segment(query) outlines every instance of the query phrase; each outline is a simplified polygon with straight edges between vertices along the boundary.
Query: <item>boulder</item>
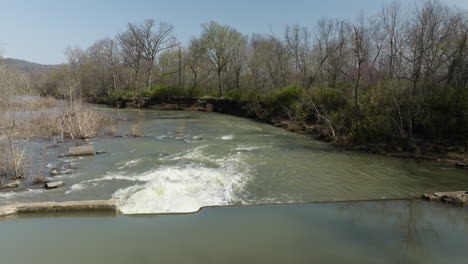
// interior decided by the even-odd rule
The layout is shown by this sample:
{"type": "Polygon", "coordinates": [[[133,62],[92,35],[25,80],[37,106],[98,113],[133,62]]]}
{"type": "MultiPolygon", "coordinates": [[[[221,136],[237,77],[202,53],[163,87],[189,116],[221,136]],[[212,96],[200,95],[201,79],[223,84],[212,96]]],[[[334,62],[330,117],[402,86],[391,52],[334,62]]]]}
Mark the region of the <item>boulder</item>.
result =
{"type": "Polygon", "coordinates": [[[42,176],[35,176],[37,177],[33,177],[32,182],[34,184],[43,184],[48,182],[52,182],[53,180],[51,178],[42,176]]]}
{"type": "Polygon", "coordinates": [[[89,145],[90,146],[83,146],[73,147],[69,148],[69,152],[71,156],[80,156],[93,155],[95,154],[93,146],[89,145]]]}
{"type": "Polygon", "coordinates": [[[64,186],[64,183],[61,181],[57,181],[53,182],[49,182],[45,183],[45,188],[47,189],[51,189],[60,187],[64,186]]]}
{"type": "Polygon", "coordinates": [[[99,150],[101,151],[96,151],[95,155],[96,154],[98,155],[101,154],[106,154],[109,152],[105,150],[99,150]]]}
{"type": "Polygon", "coordinates": [[[60,174],[59,170],[56,168],[52,168],[51,172],[50,170],[50,175],[52,176],[56,176],[60,174]]]}

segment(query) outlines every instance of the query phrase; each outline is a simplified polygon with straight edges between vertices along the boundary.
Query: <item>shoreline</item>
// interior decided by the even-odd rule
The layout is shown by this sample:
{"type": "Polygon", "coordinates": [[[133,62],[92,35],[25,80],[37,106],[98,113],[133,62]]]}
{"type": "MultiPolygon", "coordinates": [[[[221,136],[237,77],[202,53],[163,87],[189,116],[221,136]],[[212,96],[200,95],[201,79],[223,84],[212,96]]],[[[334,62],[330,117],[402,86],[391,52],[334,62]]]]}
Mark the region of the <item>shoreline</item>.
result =
{"type": "MultiPolygon", "coordinates": [[[[258,103],[254,103],[229,99],[209,98],[172,98],[162,101],[158,100],[144,99],[140,107],[143,109],[162,111],[185,111],[216,112],[254,120],[272,125],[294,133],[310,136],[318,140],[329,143],[342,150],[361,152],[375,154],[388,157],[411,159],[421,161],[429,161],[443,166],[463,168],[468,169],[468,154],[462,153],[452,153],[448,150],[437,145],[424,142],[419,146],[416,146],[418,151],[414,152],[404,151],[387,151],[383,150],[389,145],[358,145],[354,146],[341,144],[333,141],[326,131],[324,125],[302,122],[294,123],[287,119],[278,117],[270,117],[266,115],[266,110],[264,106],[258,103]],[[435,148],[447,153],[439,153],[423,150],[423,148],[435,148]]],[[[122,108],[139,109],[132,100],[124,100],[122,99],[117,102],[101,102],[105,105],[122,108]]]]}
{"type": "Polygon", "coordinates": [[[112,216],[123,215],[130,216],[153,215],[183,215],[196,214],[206,209],[219,208],[254,207],[271,206],[307,205],[318,204],[332,204],[355,203],[389,202],[402,201],[418,201],[431,203],[436,202],[442,205],[464,208],[467,206],[466,197],[467,192],[462,191],[456,192],[439,192],[404,198],[372,199],[325,201],[296,202],[290,203],[270,203],[248,204],[238,205],[234,204],[230,205],[209,205],[200,207],[198,210],[189,212],[165,212],[137,214],[125,214],[119,209],[118,202],[114,200],[87,200],[59,202],[37,202],[12,204],[0,206],[0,221],[8,219],[13,219],[27,217],[49,216],[84,215],[87,213],[95,213],[101,215],[112,216]],[[464,200],[443,199],[444,197],[452,198],[458,195],[464,200]]]}

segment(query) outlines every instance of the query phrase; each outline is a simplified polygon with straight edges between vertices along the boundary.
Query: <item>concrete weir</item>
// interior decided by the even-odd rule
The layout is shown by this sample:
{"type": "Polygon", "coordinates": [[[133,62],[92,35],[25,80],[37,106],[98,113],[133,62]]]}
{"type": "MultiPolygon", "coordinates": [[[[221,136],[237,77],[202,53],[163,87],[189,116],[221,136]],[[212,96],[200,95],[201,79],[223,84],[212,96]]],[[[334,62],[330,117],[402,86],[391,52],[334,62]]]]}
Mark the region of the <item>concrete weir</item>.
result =
{"type": "Polygon", "coordinates": [[[29,203],[13,204],[5,206],[0,207],[0,217],[30,214],[39,213],[64,213],[87,212],[107,212],[116,214],[120,212],[117,205],[117,201],[107,200],[89,200],[87,201],[80,201],[58,202],[45,202],[29,203]]]}

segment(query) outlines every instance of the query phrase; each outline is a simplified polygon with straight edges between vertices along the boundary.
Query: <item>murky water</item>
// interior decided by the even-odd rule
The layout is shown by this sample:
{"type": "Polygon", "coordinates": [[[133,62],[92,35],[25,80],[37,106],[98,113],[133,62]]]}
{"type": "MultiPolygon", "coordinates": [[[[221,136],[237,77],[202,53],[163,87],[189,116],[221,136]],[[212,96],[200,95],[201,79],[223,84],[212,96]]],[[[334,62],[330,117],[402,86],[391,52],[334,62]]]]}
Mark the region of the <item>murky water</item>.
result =
{"type": "Polygon", "coordinates": [[[98,263],[102,264],[137,263],[276,263],[367,263],[371,264],[388,263],[442,263],[465,264],[468,257],[468,212],[466,208],[452,208],[441,204],[418,201],[389,201],[383,202],[372,202],[263,206],[253,207],[209,208],[195,214],[183,215],[97,217],[80,217],[17,219],[0,222],[0,252],[2,263],[98,263]]]}
{"type": "MultiPolygon", "coordinates": [[[[268,125],[245,119],[213,113],[191,112],[166,112],[144,111],[144,118],[136,111],[120,111],[119,115],[115,110],[101,109],[122,120],[118,125],[118,134],[129,134],[132,127],[138,123],[145,136],[137,138],[101,136],[89,141],[97,150],[108,150],[109,154],[78,158],[57,158],[58,154],[66,152],[71,143],[48,148],[44,168],[46,172],[52,167],[61,167],[67,162],[78,168],[55,178],[65,182],[65,187],[53,190],[27,187],[20,192],[0,192],[0,204],[20,202],[101,199],[114,199],[119,201],[121,210],[128,213],[188,212],[198,210],[201,206],[214,205],[280,203],[392,198],[403,198],[426,192],[468,189],[468,170],[443,167],[428,163],[390,158],[361,153],[340,151],[327,144],[268,125]]],[[[48,145],[51,141],[38,141],[31,146],[38,153],[44,145],[48,145]]],[[[37,154],[33,159],[34,167],[41,165],[37,154]]]]}

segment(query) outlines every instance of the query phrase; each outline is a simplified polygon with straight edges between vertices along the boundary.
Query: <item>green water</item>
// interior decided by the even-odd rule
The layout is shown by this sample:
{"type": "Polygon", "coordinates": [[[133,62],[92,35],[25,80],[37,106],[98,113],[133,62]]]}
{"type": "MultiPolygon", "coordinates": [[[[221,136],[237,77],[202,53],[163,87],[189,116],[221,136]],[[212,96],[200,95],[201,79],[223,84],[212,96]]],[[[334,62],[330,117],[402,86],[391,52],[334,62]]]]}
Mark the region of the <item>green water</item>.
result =
{"type": "Polygon", "coordinates": [[[468,212],[466,208],[452,208],[441,204],[418,201],[393,201],[389,202],[371,202],[265,206],[218,208],[209,208],[195,214],[181,215],[96,217],[67,217],[6,220],[0,223],[0,247],[1,263],[33,263],[37,264],[60,263],[201,263],[357,263],[427,263],[442,263],[465,264],[468,258],[468,212]]]}
{"type": "MultiPolygon", "coordinates": [[[[80,158],[57,158],[58,154],[67,152],[68,146],[73,146],[73,142],[48,148],[45,163],[52,167],[59,167],[69,161],[78,168],[70,173],[58,176],[54,179],[65,181],[65,187],[48,191],[27,185],[19,192],[0,192],[0,204],[22,202],[103,199],[116,199],[123,212],[129,213],[192,212],[203,206],[216,205],[282,203],[392,198],[403,198],[426,192],[460,190],[468,190],[468,170],[444,167],[435,164],[391,158],[355,152],[340,151],[327,144],[265,124],[246,119],[214,113],[192,112],[166,112],[144,111],[144,117],[136,111],[119,111],[101,108],[115,118],[120,118],[117,129],[120,135],[129,134],[132,127],[138,123],[145,136],[140,138],[103,136],[87,141],[98,150],[108,150],[109,154],[80,158]]],[[[44,144],[51,144],[50,140],[40,140],[31,145],[36,154],[32,159],[34,165],[39,166],[40,160],[38,154],[44,144]]],[[[51,169],[44,168],[44,174],[51,169]]]]}

